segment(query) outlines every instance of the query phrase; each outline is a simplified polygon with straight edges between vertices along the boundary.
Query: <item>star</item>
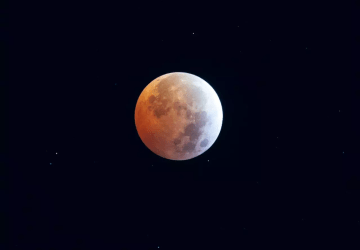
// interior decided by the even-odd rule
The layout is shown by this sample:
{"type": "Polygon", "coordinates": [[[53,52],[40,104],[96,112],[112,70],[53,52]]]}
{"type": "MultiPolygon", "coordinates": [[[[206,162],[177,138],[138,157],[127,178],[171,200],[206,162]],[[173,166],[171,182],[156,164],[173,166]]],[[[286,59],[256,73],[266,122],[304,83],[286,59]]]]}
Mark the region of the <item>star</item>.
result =
{"type": "Polygon", "coordinates": [[[52,163],[49,164],[52,165],[52,163]]]}
{"type": "Polygon", "coordinates": [[[55,153],[58,154],[58,152],[55,153]]]}
{"type": "Polygon", "coordinates": [[[194,33],[193,32],[193,34],[194,34],[194,33]]]}
{"type": "Polygon", "coordinates": [[[158,247],[159,249],[159,246],[158,247]]]}
{"type": "Polygon", "coordinates": [[[209,160],[208,161],[209,163],[209,160]]]}
{"type": "Polygon", "coordinates": [[[339,111],[340,113],[340,110],[339,111]]]}
{"type": "Polygon", "coordinates": [[[305,49],[307,50],[307,46],[305,49]]]}
{"type": "Polygon", "coordinates": [[[344,154],[344,150],[342,153],[344,154]]]}

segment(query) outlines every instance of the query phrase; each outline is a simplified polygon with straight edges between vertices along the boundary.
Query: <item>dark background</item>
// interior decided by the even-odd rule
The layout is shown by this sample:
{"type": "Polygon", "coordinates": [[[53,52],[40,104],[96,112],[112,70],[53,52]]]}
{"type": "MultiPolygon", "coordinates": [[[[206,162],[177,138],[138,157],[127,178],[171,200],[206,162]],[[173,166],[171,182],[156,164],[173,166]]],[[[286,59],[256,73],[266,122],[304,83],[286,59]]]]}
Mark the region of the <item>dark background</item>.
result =
{"type": "Polygon", "coordinates": [[[338,245],[342,249],[359,246],[360,220],[359,191],[359,108],[360,90],[357,78],[359,37],[356,27],[356,5],[315,4],[311,2],[285,3],[201,2],[97,2],[68,3],[51,1],[30,2],[10,4],[9,30],[5,30],[10,39],[10,90],[4,84],[2,96],[4,112],[8,111],[10,134],[2,133],[10,143],[9,158],[2,157],[9,165],[9,249],[214,249],[258,249],[278,247],[300,249],[338,245]],[[220,98],[224,115],[222,130],[214,145],[202,155],[187,161],[170,161],[153,154],[140,140],[134,122],[135,105],[141,92],[153,79],[170,72],[186,72],[199,76],[212,86],[220,98]]]}

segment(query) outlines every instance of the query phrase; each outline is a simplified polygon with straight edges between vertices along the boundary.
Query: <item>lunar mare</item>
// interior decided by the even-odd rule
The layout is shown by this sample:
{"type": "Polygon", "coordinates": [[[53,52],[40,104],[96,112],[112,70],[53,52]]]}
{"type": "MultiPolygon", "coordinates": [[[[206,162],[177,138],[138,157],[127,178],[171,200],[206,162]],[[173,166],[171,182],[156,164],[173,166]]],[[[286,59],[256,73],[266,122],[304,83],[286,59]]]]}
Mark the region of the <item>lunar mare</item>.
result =
{"type": "Polygon", "coordinates": [[[186,160],[191,159],[203,153],[211,147],[217,138],[221,129],[223,117],[222,109],[220,101],[214,89],[206,82],[202,79],[192,74],[180,72],[176,72],[163,75],[157,78],[147,85],[140,95],[137,102],[135,110],[135,123],[139,136],[144,144],[154,153],[164,158],[172,160],[186,160]]]}

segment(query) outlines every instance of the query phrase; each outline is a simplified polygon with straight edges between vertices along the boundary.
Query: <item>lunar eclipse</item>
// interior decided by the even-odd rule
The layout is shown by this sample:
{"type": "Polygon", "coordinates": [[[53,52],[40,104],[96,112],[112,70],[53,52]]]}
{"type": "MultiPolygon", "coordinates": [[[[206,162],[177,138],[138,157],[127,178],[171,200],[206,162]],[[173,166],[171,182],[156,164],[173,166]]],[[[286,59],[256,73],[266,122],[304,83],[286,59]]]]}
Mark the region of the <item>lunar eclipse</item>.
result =
{"type": "Polygon", "coordinates": [[[161,157],[171,160],[189,160],[202,154],[210,148],[214,143],[219,135],[221,129],[223,118],[223,113],[221,103],[218,96],[213,88],[205,81],[199,77],[192,74],[180,72],[176,72],[163,75],[155,79],[145,87],[138,99],[135,110],[135,123],[138,134],[142,141],[152,152],[161,157]]]}

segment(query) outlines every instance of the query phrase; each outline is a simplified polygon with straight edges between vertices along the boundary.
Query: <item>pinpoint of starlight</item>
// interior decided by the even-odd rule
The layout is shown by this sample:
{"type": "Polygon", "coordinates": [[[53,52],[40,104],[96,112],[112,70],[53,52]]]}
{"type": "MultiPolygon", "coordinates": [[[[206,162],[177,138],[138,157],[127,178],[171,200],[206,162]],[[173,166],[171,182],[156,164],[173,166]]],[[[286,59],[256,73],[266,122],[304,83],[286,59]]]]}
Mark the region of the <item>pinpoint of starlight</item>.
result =
{"type": "Polygon", "coordinates": [[[138,134],[143,143],[154,153],[164,158],[171,160],[186,160],[191,159],[200,155],[209,149],[215,142],[221,130],[223,115],[221,103],[214,89],[205,81],[199,77],[192,74],[180,72],[176,72],[163,75],[155,79],[149,84],[145,88],[138,99],[135,110],[135,123],[138,134]]]}

